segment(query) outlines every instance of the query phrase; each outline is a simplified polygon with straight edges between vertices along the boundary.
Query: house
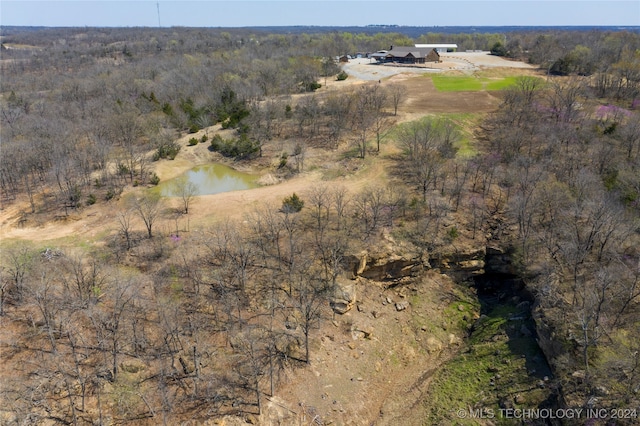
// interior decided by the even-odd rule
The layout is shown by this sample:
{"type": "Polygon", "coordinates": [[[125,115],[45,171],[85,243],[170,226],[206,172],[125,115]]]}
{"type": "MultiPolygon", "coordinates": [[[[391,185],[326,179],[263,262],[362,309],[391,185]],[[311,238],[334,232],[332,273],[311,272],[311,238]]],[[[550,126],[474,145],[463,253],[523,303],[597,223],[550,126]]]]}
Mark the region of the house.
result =
{"type": "Polygon", "coordinates": [[[370,57],[380,63],[386,63],[417,64],[423,64],[427,62],[440,62],[440,56],[438,52],[435,48],[428,48],[406,47],[405,46],[397,47],[391,46],[390,50],[381,50],[371,55],[370,57]]]}

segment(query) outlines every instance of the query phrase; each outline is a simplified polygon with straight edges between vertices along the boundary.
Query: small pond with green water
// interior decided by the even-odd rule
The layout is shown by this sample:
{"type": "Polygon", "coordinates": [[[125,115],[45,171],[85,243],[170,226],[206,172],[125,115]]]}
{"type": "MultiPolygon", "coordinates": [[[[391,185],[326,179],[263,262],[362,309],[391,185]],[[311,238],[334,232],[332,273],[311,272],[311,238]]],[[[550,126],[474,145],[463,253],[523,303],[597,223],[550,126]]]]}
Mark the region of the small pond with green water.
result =
{"type": "Polygon", "coordinates": [[[195,167],[175,178],[161,182],[158,186],[161,195],[167,197],[180,196],[179,182],[185,179],[189,182],[193,183],[196,191],[195,195],[207,195],[233,191],[249,189],[258,187],[257,181],[258,177],[253,175],[241,172],[222,164],[208,164],[195,167]]]}

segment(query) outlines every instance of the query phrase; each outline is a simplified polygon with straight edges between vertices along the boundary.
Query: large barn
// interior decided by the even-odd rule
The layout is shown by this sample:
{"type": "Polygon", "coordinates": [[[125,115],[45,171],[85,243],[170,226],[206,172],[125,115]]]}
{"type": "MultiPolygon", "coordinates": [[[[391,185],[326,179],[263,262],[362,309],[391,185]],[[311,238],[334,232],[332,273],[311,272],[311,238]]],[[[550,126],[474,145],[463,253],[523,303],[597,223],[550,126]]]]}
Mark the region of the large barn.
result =
{"type": "Polygon", "coordinates": [[[435,49],[440,53],[445,52],[449,52],[456,51],[458,47],[457,44],[416,44],[415,46],[416,48],[435,49]]]}
{"type": "Polygon", "coordinates": [[[374,59],[378,62],[383,63],[419,64],[423,64],[427,62],[440,62],[440,56],[436,49],[430,48],[407,47],[403,46],[397,47],[391,46],[390,50],[383,50],[370,55],[370,58],[374,59]]]}

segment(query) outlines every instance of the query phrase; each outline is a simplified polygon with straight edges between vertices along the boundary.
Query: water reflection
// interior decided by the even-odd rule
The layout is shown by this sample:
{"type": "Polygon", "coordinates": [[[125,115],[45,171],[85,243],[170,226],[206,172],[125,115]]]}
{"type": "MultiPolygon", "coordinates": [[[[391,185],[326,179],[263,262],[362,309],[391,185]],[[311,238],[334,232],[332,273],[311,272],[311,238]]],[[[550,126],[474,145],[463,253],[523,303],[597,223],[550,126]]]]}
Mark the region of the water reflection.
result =
{"type": "Polygon", "coordinates": [[[252,175],[240,172],[230,167],[220,164],[208,164],[206,165],[198,166],[188,171],[179,177],[160,183],[158,187],[161,195],[166,197],[181,196],[181,191],[186,187],[183,183],[193,183],[192,187],[196,195],[207,195],[225,192],[255,188],[259,186],[256,182],[257,177],[252,175]]]}

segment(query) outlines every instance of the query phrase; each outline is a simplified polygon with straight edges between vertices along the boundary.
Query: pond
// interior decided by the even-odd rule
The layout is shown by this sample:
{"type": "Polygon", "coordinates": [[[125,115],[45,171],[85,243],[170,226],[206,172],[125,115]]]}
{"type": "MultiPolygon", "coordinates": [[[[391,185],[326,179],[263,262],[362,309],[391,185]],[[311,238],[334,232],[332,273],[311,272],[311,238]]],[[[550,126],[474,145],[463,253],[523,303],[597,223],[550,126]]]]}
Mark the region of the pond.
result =
{"type": "Polygon", "coordinates": [[[206,165],[198,166],[173,179],[162,182],[158,185],[158,189],[161,195],[167,197],[180,196],[180,182],[184,180],[193,184],[195,191],[195,195],[207,195],[233,191],[249,189],[258,187],[256,176],[241,172],[222,164],[208,164],[206,165]]]}

